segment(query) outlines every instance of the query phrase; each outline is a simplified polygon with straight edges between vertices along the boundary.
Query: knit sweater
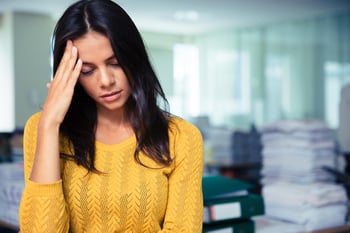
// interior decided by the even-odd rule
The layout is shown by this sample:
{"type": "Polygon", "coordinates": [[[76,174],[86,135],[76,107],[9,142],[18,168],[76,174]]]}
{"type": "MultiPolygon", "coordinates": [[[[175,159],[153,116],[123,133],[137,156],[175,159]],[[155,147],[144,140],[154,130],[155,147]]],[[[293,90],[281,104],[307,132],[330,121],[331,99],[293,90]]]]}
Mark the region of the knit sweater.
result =
{"type": "MultiPolygon", "coordinates": [[[[84,167],[77,165],[74,161],[61,159],[61,180],[50,184],[43,184],[34,182],[29,179],[36,149],[37,129],[40,113],[36,113],[30,118],[25,126],[24,139],[24,153],[25,187],[22,196],[19,212],[20,229],[22,233],[36,232],[55,233],[66,232],[83,233],[114,233],[179,232],[198,233],[202,231],[203,202],[202,197],[202,176],[204,160],[203,155],[203,142],[199,129],[182,119],[171,117],[169,133],[169,144],[171,156],[175,159],[169,167],[161,166],[141,153],[140,158],[143,163],[153,168],[145,167],[136,162],[133,155],[136,147],[136,140],[135,135],[118,144],[110,145],[95,141],[96,155],[95,166],[102,174],[88,173],[84,167]]],[[[68,148],[60,148],[64,151],[68,148]]]]}

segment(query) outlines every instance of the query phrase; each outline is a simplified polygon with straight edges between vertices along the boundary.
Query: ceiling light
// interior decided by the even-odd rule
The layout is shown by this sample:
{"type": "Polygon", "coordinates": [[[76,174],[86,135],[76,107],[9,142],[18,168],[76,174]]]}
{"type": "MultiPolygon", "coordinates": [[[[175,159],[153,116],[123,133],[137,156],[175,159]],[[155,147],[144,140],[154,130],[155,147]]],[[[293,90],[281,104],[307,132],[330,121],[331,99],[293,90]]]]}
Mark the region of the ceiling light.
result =
{"type": "Polygon", "coordinates": [[[193,10],[189,10],[187,11],[177,11],[175,12],[173,17],[177,20],[180,21],[195,21],[199,19],[199,13],[197,11],[193,10]]]}

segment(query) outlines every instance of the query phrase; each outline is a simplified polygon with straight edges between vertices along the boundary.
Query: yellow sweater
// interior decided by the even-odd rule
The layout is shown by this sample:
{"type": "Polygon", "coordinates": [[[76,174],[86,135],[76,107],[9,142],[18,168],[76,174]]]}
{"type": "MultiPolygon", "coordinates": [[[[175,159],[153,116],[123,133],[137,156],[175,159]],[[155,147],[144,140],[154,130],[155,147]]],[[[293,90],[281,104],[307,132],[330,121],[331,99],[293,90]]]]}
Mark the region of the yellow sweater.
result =
{"type": "Polygon", "coordinates": [[[83,233],[116,233],[177,232],[198,233],[202,231],[203,202],[202,197],[203,147],[202,137],[198,129],[184,120],[172,117],[170,128],[170,149],[171,155],[175,160],[171,166],[162,168],[150,159],[141,154],[141,159],[145,164],[159,168],[155,169],[146,168],[135,162],[133,155],[137,141],[134,136],[119,144],[107,145],[96,141],[96,168],[105,174],[87,173],[86,169],[78,165],[73,161],[61,160],[61,166],[62,180],[51,184],[40,184],[29,180],[35,152],[37,129],[40,113],[36,113],[28,121],[25,128],[24,144],[25,187],[22,197],[19,214],[21,233],[37,232],[54,233],[66,232],[83,233]]]}

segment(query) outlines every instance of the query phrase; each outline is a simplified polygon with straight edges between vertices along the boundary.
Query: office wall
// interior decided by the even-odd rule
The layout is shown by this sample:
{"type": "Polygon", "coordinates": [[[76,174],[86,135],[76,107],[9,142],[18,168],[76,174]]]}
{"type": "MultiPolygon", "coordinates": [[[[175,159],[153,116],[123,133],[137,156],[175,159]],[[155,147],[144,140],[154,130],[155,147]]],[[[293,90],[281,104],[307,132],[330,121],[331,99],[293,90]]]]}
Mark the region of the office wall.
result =
{"type": "Polygon", "coordinates": [[[13,29],[12,24],[13,24],[12,15],[9,13],[0,14],[0,92],[1,96],[0,101],[0,107],[1,111],[0,120],[0,132],[10,132],[14,129],[15,125],[14,117],[15,113],[14,108],[14,80],[13,45],[12,37],[13,33],[13,29]]]}
{"type": "Polygon", "coordinates": [[[333,128],[338,127],[338,111],[340,88],[350,82],[350,12],[341,13],[314,18],[255,27],[207,33],[197,37],[197,43],[200,48],[201,80],[201,114],[208,114],[215,124],[226,125],[234,127],[249,126],[252,122],[259,125],[287,118],[298,118],[306,119],[315,118],[324,120],[333,128]]]}
{"type": "Polygon", "coordinates": [[[170,97],[174,95],[174,71],[173,67],[174,61],[174,57],[173,48],[175,44],[183,43],[187,40],[185,37],[178,35],[173,35],[143,31],[141,33],[152,63],[154,69],[160,81],[166,95],[166,96],[170,97]]]}
{"type": "Polygon", "coordinates": [[[15,110],[15,116],[16,126],[23,127],[27,119],[32,114],[40,110],[44,102],[47,91],[46,84],[50,79],[51,75],[50,66],[50,42],[55,22],[52,18],[46,15],[42,15],[25,13],[14,13],[13,19],[14,19],[13,27],[14,33],[14,43],[15,85],[15,95],[16,99],[15,110]]]}
{"type": "MultiPolygon", "coordinates": [[[[9,131],[14,127],[24,127],[26,121],[31,114],[41,110],[46,97],[47,92],[46,83],[51,79],[50,58],[50,45],[52,33],[57,20],[47,15],[35,14],[19,12],[9,12],[0,16],[0,39],[1,45],[0,50],[1,78],[6,77],[6,82],[2,79],[0,85],[7,88],[3,88],[11,93],[0,99],[8,105],[7,110],[1,109],[7,113],[6,118],[13,119],[13,126],[9,131]]],[[[156,72],[159,77],[165,92],[170,97],[173,92],[173,45],[184,41],[183,37],[158,33],[143,32],[142,34],[153,65],[156,72]]],[[[10,127],[10,124],[4,123],[5,127],[10,127]]],[[[4,122],[2,113],[1,122],[4,122]]]]}
{"type": "MultiPolygon", "coordinates": [[[[217,31],[206,34],[188,37],[181,35],[172,35],[143,31],[142,34],[152,62],[166,94],[171,102],[172,98],[185,99],[188,93],[182,93],[178,96],[174,89],[175,85],[187,85],[174,80],[174,45],[181,43],[186,43],[198,46],[199,51],[200,75],[200,85],[182,89],[190,91],[195,88],[200,90],[200,114],[209,115],[217,124],[242,125],[248,126],[252,122],[261,124],[274,120],[285,118],[315,117],[328,120],[332,118],[331,125],[336,127],[337,105],[337,94],[341,85],[349,82],[348,68],[349,58],[349,13],[341,15],[332,15],[327,17],[295,22],[288,22],[260,27],[235,30],[217,31]],[[339,67],[336,80],[331,74],[324,73],[328,62],[335,62],[339,67]],[[326,83],[330,80],[336,82],[335,92],[327,90],[333,87],[326,83]],[[326,115],[332,112],[332,116],[326,115]]],[[[48,16],[19,13],[14,13],[4,17],[12,18],[10,29],[13,35],[7,41],[13,40],[14,62],[6,61],[9,67],[14,66],[9,72],[14,72],[15,80],[15,110],[16,126],[21,127],[32,113],[39,111],[45,99],[47,90],[45,85],[50,79],[50,69],[49,44],[55,21],[48,16]]]]}

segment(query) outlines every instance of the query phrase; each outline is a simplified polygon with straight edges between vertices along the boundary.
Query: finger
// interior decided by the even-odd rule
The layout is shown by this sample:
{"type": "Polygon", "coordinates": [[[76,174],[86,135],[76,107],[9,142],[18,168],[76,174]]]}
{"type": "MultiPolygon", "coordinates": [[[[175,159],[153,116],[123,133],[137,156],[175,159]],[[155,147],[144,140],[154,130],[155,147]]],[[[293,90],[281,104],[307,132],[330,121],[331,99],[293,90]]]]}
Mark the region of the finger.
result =
{"type": "Polygon", "coordinates": [[[59,79],[63,76],[62,75],[66,69],[67,63],[71,57],[72,50],[73,44],[70,40],[68,40],[66,46],[64,53],[62,57],[59,65],[56,71],[55,78],[53,79],[59,79]]]}
{"type": "Polygon", "coordinates": [[[77,63],[78,56],[78,52],[77,47],[73,46],[72,47],[71,52],[71,56],[68,62],[67,68],[66,71],[73,71],[77,63]]]}
{"type": "Polygon", "coordinates": [[[63,78],[68,68],[70,62],[72,58],[72,53],[74,49],[73,50],[73,45],[71,41],[67,41],[66,49],[65,50],[62,59],[61,59],[59,67],[58,67],[56,75],[58,79],[59,79],[63,78]]]}
{"type": "Polygon", "coordinates": [[[82,63],[83,63],[81,59],[79,58],[75,66],[73,71],[73,75],[72,75],[75,80],[76,78],[76,82],[77,81],[80,75],[82,67],[82,63]]]}
{"type": "Polygon", "coordinates": [[[61,60],[63,62],[65,62],[69,60],[71,56],[71,52],[72,50],[73,44],[71,40],[67,40],[65,50],[61,60]]]}
{"type": "Polygon", "coordinates": [[[73,90],[80,76],[80,74],[82,66],[82,60],[80,59],[78,59],[72,72],[70,75],[70,77],[67,84],[68,84],[73,90]]]}
{"type": "Polygon", "coordinates": [[[77,54],[78,54],[77,48],[74,46],[72,46],[71,49],[70,56],[66,62],[65,60],[64,66],[63,66],[61,75],[60,79],[66,81],[70,79],[73,71],[76,65],[77,60],[78,56],[77,54]]]}

